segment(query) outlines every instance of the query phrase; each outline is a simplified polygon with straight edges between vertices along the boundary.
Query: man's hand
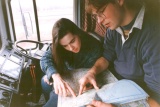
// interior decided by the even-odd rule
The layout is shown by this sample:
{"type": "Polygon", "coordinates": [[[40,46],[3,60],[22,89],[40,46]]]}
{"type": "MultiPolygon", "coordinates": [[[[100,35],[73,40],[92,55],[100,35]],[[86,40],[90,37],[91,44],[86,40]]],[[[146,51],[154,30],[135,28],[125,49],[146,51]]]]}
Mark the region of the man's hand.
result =
{"type": "Polygon", "coordinates": [[[95,77],[95,75],[107,69],[109,65],[109,63],[104,57],[100,57],[96,62],[93,67],[89,70],[87,74],[79,80],[80,87],[79,91],[79,95],[83,94],[81,93],[85,91],[86,88],[87,90],[87,86],[86,85],[90,84],[91,86],[92,84],[95,89],[99,89],[96,82],[95,77]]]}
{"type": "Polygon", "coordinates": [[[76,95],[72,89],[67,82],[64,81],[59,74],[53,74],[52,77],[54,81],[53,84],[54,82],[54,87],[55,93],[61,96],[66,96],[70,94],[74,97],[76,97],[76,95]]]}
{"type": "Polygon", "coordinates": [[[84,92],[87,88],[88,83],[89,84],[93,85],[94,88],[98,90],[99,89],[96,82],[95,77],[96,76],[92,73],[88,71],[88,73],[83,77],[79,80],[80,87],[79,91],[79,95],[83,94],[81,93],[84,92]]]}
{"type": "Polygon", "coordinates": [[[153,99],[149,97],[148,99],[148,103],[150,106],[151,107],[160,107],[160,103],[159,105],[158,102],[157,102],[153,99]]]}
{"type": "Polygon", "coordinates": [[[102,101],[93,100],[91,104],[92,105],[85,106],[88,107],[116,107],[111,104],[100,102],[102,101]]]}

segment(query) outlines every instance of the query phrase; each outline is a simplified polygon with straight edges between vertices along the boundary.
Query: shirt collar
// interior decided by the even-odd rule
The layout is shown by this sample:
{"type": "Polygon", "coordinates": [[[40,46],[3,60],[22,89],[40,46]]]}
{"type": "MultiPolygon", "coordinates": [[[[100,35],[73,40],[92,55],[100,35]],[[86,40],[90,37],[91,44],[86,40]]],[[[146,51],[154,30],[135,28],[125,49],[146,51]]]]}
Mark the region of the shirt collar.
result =
{"type": "Polygon", "coordinates": [[[122,40],[122,45],[123,45],[125,41],[129,38],[130,33],[132,33],[134,27],[135,28],[142,29],[142,27],[144,16],[145,10],[145,6],[142,6],[141,10],[139,12],[133,25],[130,31],[129,30],[128,38],[126,39],[124,38],[122,29],[120,28],[122,27],[119,27],[115,30],[118,32],[123,36],[121,36],[122,40]]]}
{"type": "Polygon", "coordinates": [[[133,26],[134,29],[134,27],[137,28],[142,29],[143,19],[144,19],[145,7],[143,5],[137,17],[133,26]]]}
{"type": "MultiPolygon", "coordinates": [[[[143,19],[144,19],[145,7],[143,5],[139,13],[138,14],[136,19],[130,31],[130,34],[132,32],[133,28],[135,28],[142,29],[143,19]]],[[[123,33],[120,27],[119,27],[115,30],[118,32],[122,35],[123,33]]]]}

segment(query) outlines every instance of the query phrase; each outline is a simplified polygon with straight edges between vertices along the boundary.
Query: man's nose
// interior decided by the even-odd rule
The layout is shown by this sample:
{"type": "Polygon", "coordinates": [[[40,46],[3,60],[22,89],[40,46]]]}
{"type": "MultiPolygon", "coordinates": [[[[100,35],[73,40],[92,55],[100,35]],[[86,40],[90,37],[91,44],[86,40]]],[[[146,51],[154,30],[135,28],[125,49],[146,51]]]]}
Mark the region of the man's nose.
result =
{"type": "Polygon", "coordinates": [[[104,19],[103,17],[97,17],[97,21],[99,24],[103,24],[102,23],[104,19]]]}

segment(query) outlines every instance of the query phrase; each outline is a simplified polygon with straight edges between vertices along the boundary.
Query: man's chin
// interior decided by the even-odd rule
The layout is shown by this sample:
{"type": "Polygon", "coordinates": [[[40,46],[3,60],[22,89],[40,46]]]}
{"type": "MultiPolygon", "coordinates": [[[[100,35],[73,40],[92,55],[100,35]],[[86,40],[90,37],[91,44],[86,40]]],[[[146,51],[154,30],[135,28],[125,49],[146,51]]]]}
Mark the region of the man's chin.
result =
{"type": "Polygon", "coordinates": [[[119,27],[109,27],[110,30],[114,30],[118,28],[119,27]]]}

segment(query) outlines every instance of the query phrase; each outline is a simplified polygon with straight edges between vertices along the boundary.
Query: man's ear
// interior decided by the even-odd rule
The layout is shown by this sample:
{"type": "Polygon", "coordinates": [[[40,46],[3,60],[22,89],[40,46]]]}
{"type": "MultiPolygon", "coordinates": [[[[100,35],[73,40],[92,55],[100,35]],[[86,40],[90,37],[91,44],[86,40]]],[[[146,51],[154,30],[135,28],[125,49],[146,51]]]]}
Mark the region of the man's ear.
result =
{"type": "Polygon", "coordinates": [[[124,3],[124,0],[117,0],[117,2],[121,7],[124,3]]]}

